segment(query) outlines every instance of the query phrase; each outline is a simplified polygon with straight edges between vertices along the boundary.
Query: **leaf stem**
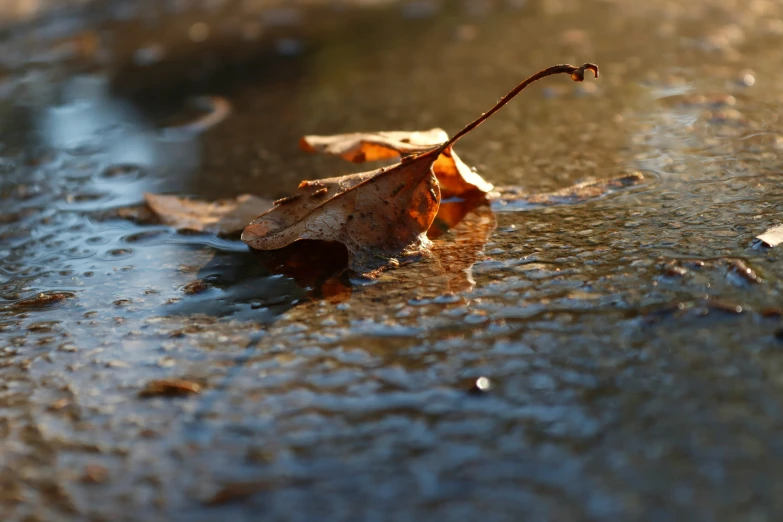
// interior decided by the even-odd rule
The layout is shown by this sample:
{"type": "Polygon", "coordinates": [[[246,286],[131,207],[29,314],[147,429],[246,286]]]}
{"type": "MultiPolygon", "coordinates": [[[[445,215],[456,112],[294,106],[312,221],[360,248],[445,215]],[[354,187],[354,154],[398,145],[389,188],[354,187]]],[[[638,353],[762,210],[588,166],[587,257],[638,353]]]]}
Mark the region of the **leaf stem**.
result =
{"type": "Polygon", "coordinates": [[[440,152],[449,148],[462,137],[472,131],[487,119],[504,106],[512,99],[529,85],[547,76],[564,73],[569,74],[574,81],[583,81],[585,71],[589,70],[593,72],[595,78],[599,76],[598,66],[591,63],[586,63],[580,67],[576,67],[568,64],[561,64],[548,67],[531,76],[522,82],[502,98],[489,110],[461,130],[448,141],[436,149],[440,152]]]}

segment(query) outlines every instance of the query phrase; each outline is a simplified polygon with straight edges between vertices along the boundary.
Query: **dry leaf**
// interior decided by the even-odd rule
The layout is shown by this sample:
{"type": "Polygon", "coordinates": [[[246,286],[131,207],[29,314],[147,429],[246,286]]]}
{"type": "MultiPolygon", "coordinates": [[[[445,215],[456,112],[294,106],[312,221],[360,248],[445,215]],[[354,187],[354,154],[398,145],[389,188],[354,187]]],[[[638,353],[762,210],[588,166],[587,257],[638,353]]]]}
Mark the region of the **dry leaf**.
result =
{"type": "Polygon", "coordinates": [[[590,181],[578,184],[556,191],[548,193],[532,194],[525,193],[517,187],[501,187],[487,196],[493,204],[503,207],[524,208],[562,204],[575,204],[598,198],[621,189],[640,184],[644,181],[644,176],[640,173],[634,173],[629,175],[606,180],[590,181]]]}
{"type": "Polygon", "coordinates": [[[493,185],[489,183],[462,161],[453,150],[450,146],[442,152],[437,159],[433,167],[436,176],[440,184],[442,194],[444,198],[459,197],[463,197],[467,195],[479,193],[484,194],[493,189],[493,185]]]}
{"type": "MultiPolygon", "coordinates": [[[[304,150],[334,155],[355,163],[408,156],[425,152],[444,143],[449,139],[447,133],[443,129],[436,128],[426,131],[396,131],[340,134],[331,136],[304,136],[299,143],[304,150]]],[[[467,194],[486,193],[494,187],[472,170],[458,156],[450,146],[440,154],[432,167],[438,180],[443,198],[462,197],[467,194]]]]}
{"type": "MultiPolygon", "coordinates": [[[[316,181],[302,181],[295,195],[275,202],[275,207],[259,217],[244,230],[241,238],[252,247],[261,250],[279,249],[302,239],[340,242],[348,248],[349,268],[369,276],[376,276],[379,269],[397,264],[396,258],[425,252],[429,244],[426,234],[438,211],[441,197],[439,184],[432,168],[441,155],[450,156],[455,165],[454,172],[463,175],[463,170],[451,147],[462,137],[477,127],[531,83],[553,74],[568,73],[574,81],[583,81],[586,69],[598,77],[598,67],[592,64],[585,64],[581,67],[558,65],[547,68],[526,79],[505,96],[494,106],[445,142],[431,149],[405,157],[396,165],[369,172],[316,181]]],[[[327,143],[323,149],[341,150],[349,157],[360,157],[358,152],[349,153],[350,148],[342,149],[333,143],[327,143]]],[[[368,151],[377,157],[379,153],[376,141],[368,151]]],[[[362,150],[365,159],[369,153],[362,150]]]]}
{"type": "Polygon", "coordinates": [[[762,234],[755,238],[759,240],[765,244],[770,247],[774,247],[778,245],[783,242],[783,225],[778,225],[766,231],[762,234]]]}
{"type": "Polygon", "coordinates": [[[232,235],[238,233],[257,216],[272,208],[272,201],[245,194],[240,196],[233,200],[220,200],[213,202],[206,202],[173,196],[145,193],[144,197],[148,206],[163,223],[181,230],[187,230],[199,232],[215,233],[221,235],[232,235]]]}
{"type": "Polygon", "coordinates": [[[197,394],[201,391],[201,385],[195,382],[181,379],[163,379],[161,380],[155,380],[148,382],[145,386],[139,393],[139,397],[154,397],[158,396],[173,397],[178,397],[197,394]]]}
{"type": "Polygon", "coordinates": [[[219,490],[210,498],[203,502],[208,506],[214,506],[223,505],[232,502],[240,501],[261,492],[268,491],[274,488],[273,482],[263,481],[241,482],[228,484],[219,490]]]}
{"type": "Polygon", "coordinates": [[[440,197],[437,181],[432,173],[431,166],[439,151],[435,150],[389,168],[382,168],[375,171],[328,179],[302,182],[295,195],[276,202],[276,206],[249,225],[242,234],[242,239],[252,247],[262,250],[279,249],[301,239],[341,242],[348,248],[349,267],[358,272],[370,272],[389,263],[390,259],[399,255],[407,256],[422,252],[430,243],[425,234],[437,213],[440,197]]]}

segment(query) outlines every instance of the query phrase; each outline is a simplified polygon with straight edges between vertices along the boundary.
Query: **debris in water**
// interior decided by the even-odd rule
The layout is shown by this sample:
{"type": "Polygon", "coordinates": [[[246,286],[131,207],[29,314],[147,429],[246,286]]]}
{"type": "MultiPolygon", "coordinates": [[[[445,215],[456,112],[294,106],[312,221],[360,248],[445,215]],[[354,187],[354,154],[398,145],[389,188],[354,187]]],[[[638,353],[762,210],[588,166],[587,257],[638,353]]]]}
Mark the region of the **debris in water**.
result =
{"type": "Polygon", "coordinates": [[[729,278],[732,280],[738,280],[742,283],[747,284],[756,284],[763,283],[763,279],[756,274],[754,270],[746,265],[744,261],[737,259],[727,260],[729,267],[729,278]]]}
{"type": "Polygon", "coordinates": [[[242,195],[232,200],[220,200],[213,202],[207,202],[166,195],[158,195],[146,193],[145,198],[148,208],[165,224],[183,230],[212,233],[227,236],[238,234],[242,229],[256,217],[273,207],[272,201],[247,194],[242,195]]]}
{"type": "Polygon", "coordinates": [[[41,293],[34,297],[23,299],[15,303],[13,307],[20,308],[37,309],[49,307],[62,302],[67,299],[73,297],[73,294],[67,293],[41,293]]]}
{"type": "Polygon", "coordinates": [[[212,286],[202,280],[198,280],[187,284],[183,288],[183,292],[187,295],[193,295],[201,293],[209,289],[212,286]]]}
{"type": "Polygon", "coordinates": [[[760,241],[764,244],[769,247],[775,247],[781,243],[783,243],[783,225],[778,225],[774,227],[769,229],[762,234],[756,236],[756,239],[760,241]]]}
{"type": "Polygon", "coordinates": [[[255,494],[271,489],[272,485],[267,481],[257,481],[253,482],[243,482],[228,484],[214,494],[210,499],[206,500],[205,504],[209,506],[214,506],[226,504],[231,502],[243,500],[255,494]]]}
{"type": "Polygon", "coordinates": [[[98,465],[93,464],[85,466],[83,475],[81,480],[83,483],[94,484],[98,484],[104,482],[108,477],[108,471],[105,467],[98,465]]]}
{"type": "Polygon", "coordinates": [[[139,392],[139,396],[143,398],[160,396],[165,397],[181,397],[200,393],[202,386],[198,383],[182,379],[162,379],[148,382],[143,389],[139,392]]]}

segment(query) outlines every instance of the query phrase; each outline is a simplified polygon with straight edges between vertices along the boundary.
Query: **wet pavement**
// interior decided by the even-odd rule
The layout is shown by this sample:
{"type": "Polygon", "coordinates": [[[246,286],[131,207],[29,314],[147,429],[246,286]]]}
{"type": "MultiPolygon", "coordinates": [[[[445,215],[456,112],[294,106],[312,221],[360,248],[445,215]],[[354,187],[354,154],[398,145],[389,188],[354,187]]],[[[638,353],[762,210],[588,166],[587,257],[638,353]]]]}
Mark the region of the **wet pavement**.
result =
{"type": "Polygon", "coordinates": [[[783,441],[783,253],[753,239],[782,220],[781,146],[783,8],[775,1],[544,1],[532,2],[407,2],[365,7],[240,8],[229,2],[152,17],[153,9],[116,1],[99,16],[25,22],[27,29],[56,39],[26,38],[22,29],[5,34],[0,73],[0,504],[5,520],[601,520],[778,520],[783,512],[783,441]],[[248,193],[273,199],[292,193],[299,181],[360,171],[336,159],[308,155],[297,149],[300,135],[441,127],[454,134],[530,73],[554,63],[598,62],[602,78],[579,85],[557,76],[532,87],[459,144],[459,155],[491,182],[533,193],[553,191],[587,180],[642,174],[645,182],[581,204],[474,207],[457,226],[435,239],[434,257],[390,271],[374,282],[340,272],[337,253],[303,248],[280,257],[250,252],[238,239],[190,234],[128,218],[123,210],[140,204],[144,191],[214,199],[248,193]],[[204,116],[191,102],[212,95],[231,103],[231,114],[210,128],[181,126],[204,116]],[[148,397],[150,381],[181,379],[190,385],[148,397]]]}

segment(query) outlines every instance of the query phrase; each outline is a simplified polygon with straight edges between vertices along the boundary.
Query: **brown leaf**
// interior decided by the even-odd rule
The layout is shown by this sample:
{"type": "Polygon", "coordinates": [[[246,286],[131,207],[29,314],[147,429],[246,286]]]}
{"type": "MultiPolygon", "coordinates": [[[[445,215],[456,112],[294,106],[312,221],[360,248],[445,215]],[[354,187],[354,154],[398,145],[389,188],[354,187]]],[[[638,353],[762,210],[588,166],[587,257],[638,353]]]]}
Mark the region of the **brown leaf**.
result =
{"type": "Polygon", "coordinates": [[[195,382],[182,379],[162,379],[148,382],[143,389],[139,392],[139,396],[144,398],[160,396],[169,397],[178,397],[197,394],[201,391],[201,385],[195,382]]]}
{"type": "Polygon", "coordinates": [[[548,193],[529,194],[516,187],[502,187],[489,194],[488,198],[495,204],[503,206],[528,207],[545,206],[561,204],[575,204],[598,198],[621,189],[640,184],[644,181],[644,176],[640,173],[631,173],[633,174],[606,180],[590,181],[578,184],[556,191],[548,193]]]}
{"type": "MultiPolygon", "coordinates": [[[[452,146],[461,138],[477,127],[533,82],[550,75],[566,73],[575,81],[582,81],[586,70],[598,76],[598,67],[588,63],[580,67],[564,64],[549,67],[524,80],[490,109],[445,142],[430,149],[424,149],[405,157],[397,165],[373,171],[317,181],[303,181],[293,196],[276,201],[274,208],[260,216],[245,228],[241,238],[252,247],[261,250],[279,249],[300,240],[337,241],[347,248],[350,268],[371,277],[376,276],[381,268],[399,265],[396,257],[426,252],[429,242],[426,233],[436,216],[441,200],[440,186],[432,166],[443,155],[453,163],[453,168],[447,169],[449,175],[459,174],[464,183],[465,169],[452,150],[452,146]]],[[[360,143],[358,151],[336,141],[319,142],[322,150],[336,150],[338,154],[353,158],[380,157],[385,153],[378,137],[366,151],[360,143]]],[[[452,191],[447,180],[442,183],[452,191]]],[[[306,147],[316,147],[311,143],[305,142],[306,147]]]]}
{"type": "MultiPolygon", "coordinates": [[[[447,133],[443,129],[436,128],[425,131],[396,131],[340,134],[331,136],[304,136],[299,143],[303,149],[310,152],[317,152],[337,156],[355,163],[400,157],[425,152],[444,143],[449,139],[447,133]]],[[[432,167],[438,180],[443,198],[462,197],[467,194],[486,193],[494,187],[472,170],[458,156],[450,146],[440,154],[432,167]]]]}
{"type": "Polygon", "coordinates": [[[241,482],[228,484],[218,491],[210,498],[204,501],[207,506],[216,506],[243,500],[258,493],[270,490],[275,486],[271,481],[261,481],[241,482]]]}
{"type": "Polygon", "coordinates": [[[438,210],[440,195],[437,181],[432,173],[431,166],[438,154],[436,150],[388,168],[382,168],[375,171],[315,181],[303,181],[293,196],[277,201],[273,209],[259,217],[245,229],[241,238],[252,247],[263,250],[282,248],[300,239],[340,242],[348,248],[349,267],[358,272],[369,273],[388,264],[392,257],[423,252],[429,244],[426,233],[438,210]]]}
{"type": "Polygon", "coordinates": [[[41,309],[50,307],[63,302],[67,299],[73,297],[74,295],[70,293],[41,293],[36,296],[23,299],[13,304],[14,307],[24,309],[41,309]]]}
{"type": "Polygon", "coordinates": [[[145,193],[144,197],[148,206],[163,223],[181,230],[189,230],[199,232],[215,233],[221,235],[230,235],[239,233],[243,228],[257,216],[268,210],[272,207],[272,202],[252,195],[244,194],[233,200],[220,200],[213,202],[206,202],[173,196],[145,193]]]}
{"type": "Polygon", "coordinates": [[[442,194],[444,198],[459,197],[464,197],[470,194],[485,194],[493,189],[493,185],[486,181],[463,162],[454,151],[452,147],[447,147],[440,155],[433,166],[433,169],[440,184],[442,194]]]}

